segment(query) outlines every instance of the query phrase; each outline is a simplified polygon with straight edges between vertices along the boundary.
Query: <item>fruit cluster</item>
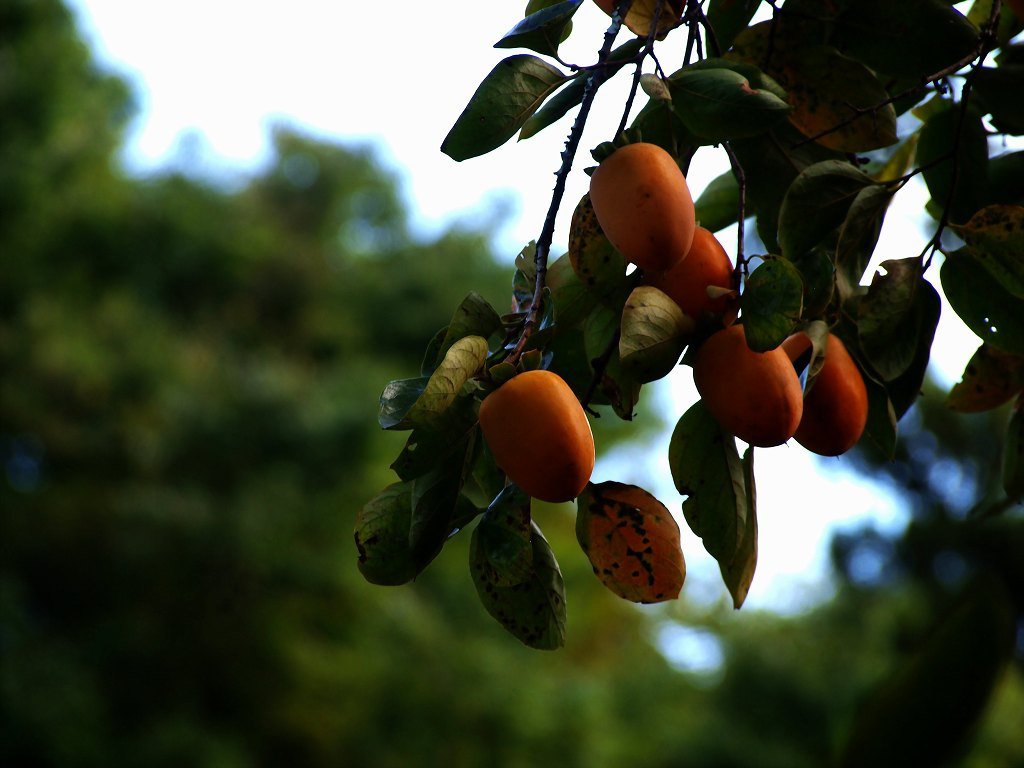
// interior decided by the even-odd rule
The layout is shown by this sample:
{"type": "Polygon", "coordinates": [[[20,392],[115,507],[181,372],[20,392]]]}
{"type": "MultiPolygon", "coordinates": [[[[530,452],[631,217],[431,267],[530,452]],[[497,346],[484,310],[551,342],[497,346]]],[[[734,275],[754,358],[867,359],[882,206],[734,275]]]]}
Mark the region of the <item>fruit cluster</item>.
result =
{"type": "MultiPolygon", "coordinates": [[[[692,360],[695,386],[708,410],[725,430],[754,447],[778,446],[793,438],[808,450],[824,456],[840,456],[856,444],[864,431],[868,410],[867,390],[858,366],[841,339],[829,332],[821,346],[819,363],[803,387],[797,371],[807,367],[815,351],[810,336],[799,330],[777,347],[760,353],[749,348],[742,319],[737,314],[739,275],[717,237],[696,222],[694,205],[685,176],[670,154],[655,144],[636,142],[617,149],[593,171],[589,199],[604,234],[625,259],[643,271],[643,284],[662,290],[697,327],[712,331],[695,339],[692,360]]],[[[594,466],[594,443],[585,413],[569,386],[553,372],[533,370],[515,377],[484,399],[480,412],[482,432],[499,465],[516,484],[533,497],[554,502],[572,500],[584,489],[594,466]]]]}

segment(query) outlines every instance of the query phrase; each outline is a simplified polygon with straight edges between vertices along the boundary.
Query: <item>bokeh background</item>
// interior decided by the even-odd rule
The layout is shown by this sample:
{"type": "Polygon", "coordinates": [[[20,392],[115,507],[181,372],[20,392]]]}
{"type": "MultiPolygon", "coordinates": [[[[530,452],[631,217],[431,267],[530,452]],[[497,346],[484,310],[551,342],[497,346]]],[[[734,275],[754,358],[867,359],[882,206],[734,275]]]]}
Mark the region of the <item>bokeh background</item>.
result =
{"type": "MultiPolygon", "coordinates": [[[[902,524],[881,526],[869,516],[819,542],[829,560],[815,597],[732,610],[722,589],[699,579],[677,604],[653,607],[626,605],[601,587],[575,542],[571,506],[536,509],[565,575],[569,606],[568,646],[555,654],[530,651],[508,635],[481,609],[467,571],[468,538],[459,535],[416,583],[397,588],[370,587],[356,570],[352,528],[357,508],[391,479],[388,467],[403,439],[376,426],[376,400],[386,381],[411,375],[429,338],[471,288],[504,307],[511,278],[501,205],[481,204],[478,215],[425,224],[410,202],[404,172],[371,141],[336,141],[284,119],[266,130],[269,146],[246,173],[210,174],[202,152],[180,151],[164,166],[142,168],[126,151],[141,103],[130,82],[98,62],[79,15],[58,0],[0,1],[0,636],[0,764],[7,766],[624,766],[827,766],[868,694],[906,660],[976,568],[954,535],[974,507],[998,495],[999,439],[1008,412],[955,416],[942,406],[946,382],[934,382],[903,422],[899,455],[889,464],[862,450],[842,463],[858,485],[879,489],[902,524]]],[[[1009,767],[1024,764],[1024,654],[1002,674],[960,765],[1009,767]]],[[[644,457],[676,418],[669,409],[649,408],[635,426],[596,422],[601,450],[612,457],[644,457]]],[[[787,514],[795,528],[808,515],[805,472],[765,479],[802,502],[771,507],[784,547],[787,514]]],[[[823,515],[837,498],[816,498],[823,515]]],[[[187,60],[188,40],[174,49],[187,60]]]]}

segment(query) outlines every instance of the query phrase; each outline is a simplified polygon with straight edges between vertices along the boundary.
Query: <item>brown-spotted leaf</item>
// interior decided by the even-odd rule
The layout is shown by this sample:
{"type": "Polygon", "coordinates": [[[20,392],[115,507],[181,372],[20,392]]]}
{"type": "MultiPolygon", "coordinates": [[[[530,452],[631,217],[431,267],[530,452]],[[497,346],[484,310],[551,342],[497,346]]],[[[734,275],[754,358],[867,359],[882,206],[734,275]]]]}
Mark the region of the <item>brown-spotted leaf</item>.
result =
{"type": "Polygon", "coordinates": [[[1004,352],[987,344],[982,344],[976,351],[965,368],[961,381],[952,388],[947,399],[947,404],[952,410],[967,413],[987,411],[999,407],[1011,399],[1024,388],[1024,357],[1004,352]]]}
{"type": "Polygon", "coordinates": [[[870,69],[858,61],[845,56],[830,45],[807,45],[805,25],[798,20],[779,18],[750,27],[739,34],[727,57],[757,65],[784,89],[793,108],[788,119],[807,137],[815,136],[821,145],[843,152],[863,152],[891,145],[897,141],[895,110],[888,101],[888,92],[870,69]]]}
{"type": "MultiPolygon", "coordinates": [[[[552,650],[563,646],[565,641],[566,617],[564,582],[557,562],[550,546],[535,522],[531,522],[530,541],[532,562],[530,572],[526,579],[512,586],[503,586],[482,578],[482,571],[472,567],[471,572],[478,595],[485,609],[510,633],[532,649],[552,650]]],[[[474,529],[474,539],[478,538],[474,529]]]]}
{"type": "Polygon", "coordinates": [[[588,195],[584,195],[579,202],[572,216],[569,235],[569,258],[573,269],[585,287],[600,298],[609,297],[621,292],[626,273],[626,262],[624,257],[617,251],[604,234],[598,222],[588,195]]]}
{"type": "Polygon", "coordinates": [[[642,488],[612,481],[596,484],[589,484],[579,498],[576,526],[577,538],[599,579],[613,592],[623,598],[638,603],[653,603],[677,598],[684,582],[686,569],[680,542],[680,531],[675,519],[663,504],[642,488]]]}
{"type": "Polygon", "coordinates": [[[498,494],[476,526],[471,541],[470,564],[474,580],[479,585],[498,587],[511,587],[528,581],[533,571],[533,550],[531,542],[531,498],[515,485],[508,485],[498,494]]]}
{"type": "Polygon", "coordinates": [[[1024,299],[1024,205],[991,205],[975,213],[965,225],[951,227],[964,240],[972,255],[1013,295],[1024,299]]]}

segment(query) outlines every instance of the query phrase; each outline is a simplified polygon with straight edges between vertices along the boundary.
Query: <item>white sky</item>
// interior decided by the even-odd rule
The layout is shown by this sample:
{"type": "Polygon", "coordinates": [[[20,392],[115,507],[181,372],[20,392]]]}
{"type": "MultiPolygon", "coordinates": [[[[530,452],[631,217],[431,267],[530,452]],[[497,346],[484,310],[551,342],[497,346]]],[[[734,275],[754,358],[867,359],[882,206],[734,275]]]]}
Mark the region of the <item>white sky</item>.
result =
{"type": "MultiPolygon", "coordinates": [[[[487,71],[511,52],[490,47],[521,18],[526,0],[447,0],[441,17],[438,4],[354,2],[350,0],[174,0],[70,0],[86,38],[102,63],[131,80],[142,108],[125,155],[129,168],[142,171],[165,165],[190,146],[190,157],[213,174],[244,174],[268,159],[270,125],[283,121],[326,139],[373,144],[399,174],[419,230],[429,234],[453,221],[494,220],[487,212],[503,200],[508,212],[494,240],[510,263],[523,245],[539,235],[572,114],[524,143],[511,142],[486,156],[457,163],[439,151],[440,143],[487,71]]],[[[842,472],[842,458],[823,464],[795,444],[757,452],[760,537],[759,564],[747,605],[792,610],[823,591],[820,581],[826,572],[828,531],[870,518],[889,526],[901,524],[899,510],[881,491],[842,472]]],[[[581,169],[593,164],[588,149],[612,137],[624,99],[626,78],[621,75],[600,92],[571,175],[556,232],[556,244],[567,241],[568,219],[589,181],[581,169]]],[[[920,221],[926,193],[910,184],[898,196],[886,219],[877,260],[917,255],[929,237],[920,221]]],[[[677,511],[680,499],[668,478],[667,435],[639,460],[601,462],[594,480],[634,478],[677,511]]],[[[945,306],[934,353],[935,371],[946,384],[954,383],[979,342],[945,306]]],[[[575,30],[561,52],[568,61],[591,62],[607,23],[607,16],[587,2],[574,17],[575,30]]],[[[709,592],[715,600],[724,594],[714,563],[684,526],[684,546],[694,592],[709,592]]],[[[688,176],[694,196],[728,165],[720,150],[701,149],[688,176]]],[[[672,413],[681,414],[695,396],[686,368],[661,393],[672,413]]],[[[669,72],[677,68],[682,54],[665,52],[661,61],[669,72]]],[[[732,252],[735,242],[726,234],[722,240],[732,252]]]]}

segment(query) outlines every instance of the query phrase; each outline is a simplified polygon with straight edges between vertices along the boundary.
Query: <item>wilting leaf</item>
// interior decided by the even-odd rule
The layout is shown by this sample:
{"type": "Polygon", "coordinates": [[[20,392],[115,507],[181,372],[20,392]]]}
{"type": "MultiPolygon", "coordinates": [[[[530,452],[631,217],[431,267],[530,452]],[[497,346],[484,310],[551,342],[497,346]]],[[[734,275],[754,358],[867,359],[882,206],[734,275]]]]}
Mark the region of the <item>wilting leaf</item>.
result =
{"type": "Polygon", "coordinates": [[[943,290],[952,308],[968,327],[984,341],[994,347],[1013,354],[1024,355],[1024,300],[1007,292],[1002,283],[997,279],[965,248],[947,255],[940,271],[940,277],[943,290]]]}
{"type": "Polygon", "coordinates": [[[790,261],[781,257],[769,257],[751,273],[741,298],[745,332],[748,345],[754,351],[763,352],[775,348],[790,334],[801,315],[804,289],[800,273],[790,261]]]}
{"type": "Polygon", "coordinates": [[[684,314],[677,304],[660,290],[651,286],[638,286],[630,295],[623,309],[619,342],[619,356],[624,369],[641,382],[650,382],[666,376],[676,365],[695,326],[693,319],[684,314]]]}
{"type": "Polygon", "coordinates": [[[680,419],[673,432],[669,448],[669,461],[673,479],[678,491],[688,497],[683,504],[684,517],[691,530],[701,538],[706,549],[718,562],[725,577],[727,570],[732,575],[725,579],[731,590],[730,579],[736,586],[733,596],[737,606],[742,602],[741,585],[749,586],[756,559],[756,523],[748,518],[754,508],[754,497],[748,494],[747,467],[738,454],[734,438],[723,430],[701,401],[697,401],[680,419]]]}
{"type": "Polygon", "coordinates": [[[746,493],[746,512],[736,552],[730,562],[719,562],[720,572],[733,600],[734,609],[739,609],[744,602],[755,574],[758,550],[758,532],[756,512],[756,497],[753,465],[754,449],[751,445],[745,452],[742,461],[746,493]]]}
{"type": "Polygon", "coordinates": [[[947,404],[952,410],[965,413],[981,412],[996,408],[1008,402],[1024,388],[1024,356],[1008,354],[983,343],[976,351],[965,368],[961,381],[952,388],[947,399],[947,404]]]}
{"type": "Polygon", "coordinates": [[[1019,298],[1024,298],[1024,206],[1014,205],[994,205],[982,209],[973,215],[965,225],[952,227],[965,242],[970,252],[999,282],[1007,292],[1019,298]]]}
{"type": "Polygon", "coordinates": [[[795,178],[785,195],[779,214],[779,242],[784,256],[793,259],[812,248],[842,225],[859,194],[875,184],[869,176],[845,161],[827,160],[808,167],[795,178]]]}
{"type": "Polygon", "coordinates": [[[512,586],[501,586],[487,579],[487,570],[474,567],[471,572],[478,595],[485,609],[509,632],[529,647],[545,650],[554,650],[564,645],[566,618],[564,584],[558,564],[548,543],[535,523],[531,523],[530,539],[532,568],[527,579],[512,586]]]}
{"type": "Polygon", "coordinates": [[[549,95],[568,79],[561,71],[537,57],[526,54],[518,54],[505,59],[495,66],[480,85],[442,144],[441,150],[455,160],[460,161],[485,154],[498,147],[511,138],[549,95]]]}
{"type": "Polygon", "coordinates": [[[598,484],[589,484],[579,498],[576,525],[577,538],[599,579],[614,593],[633,602],[650,603],[676,599],[685,579],[685,563],[680,543],[680,533],[677,523],[665,506],[648,492],[638,487],[610,481],[598,484]]]}

